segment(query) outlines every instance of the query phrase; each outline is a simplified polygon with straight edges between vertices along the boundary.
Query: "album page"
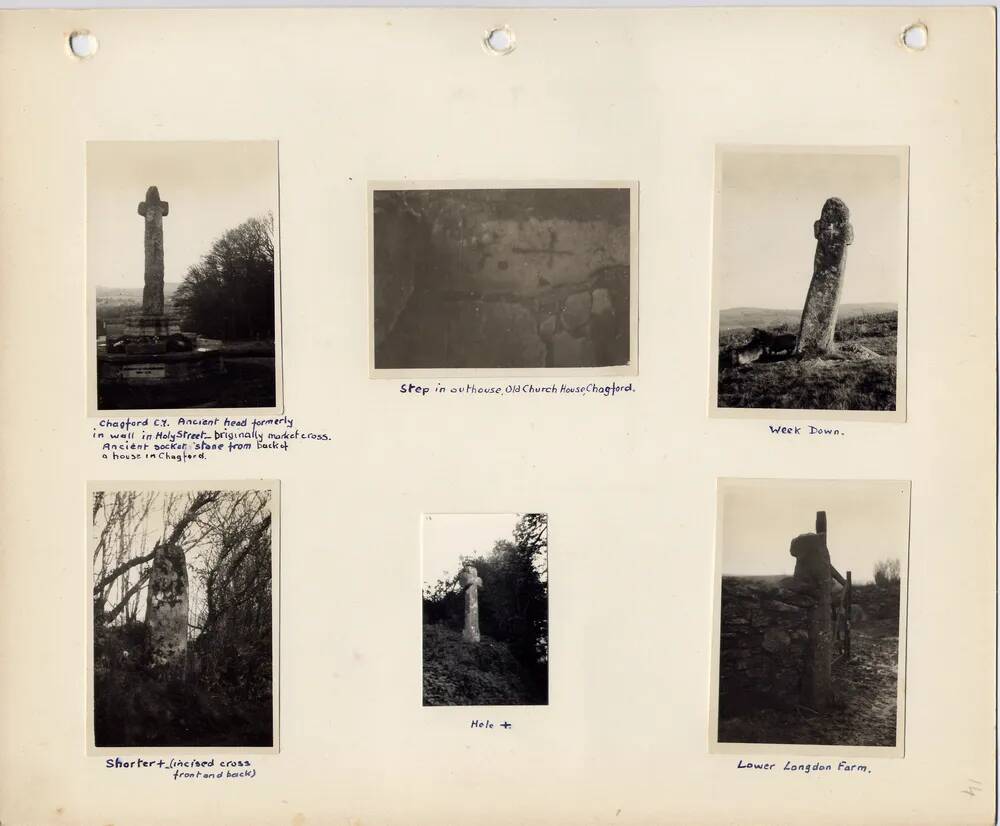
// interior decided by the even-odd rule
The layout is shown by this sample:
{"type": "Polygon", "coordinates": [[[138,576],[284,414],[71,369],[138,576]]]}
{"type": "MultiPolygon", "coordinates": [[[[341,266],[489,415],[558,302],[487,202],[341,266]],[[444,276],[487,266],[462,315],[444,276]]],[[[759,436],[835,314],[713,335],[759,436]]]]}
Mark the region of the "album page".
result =
{"type": "Polygon", "coordinates": [[[5,824],[704,824],[986,824],[995,820],[996,428],[995,14],[993,8],[737,8],[616,10],[422,9],[67,10],[0,13],[0,329],[0,525],[0,820],[5,824]]]}

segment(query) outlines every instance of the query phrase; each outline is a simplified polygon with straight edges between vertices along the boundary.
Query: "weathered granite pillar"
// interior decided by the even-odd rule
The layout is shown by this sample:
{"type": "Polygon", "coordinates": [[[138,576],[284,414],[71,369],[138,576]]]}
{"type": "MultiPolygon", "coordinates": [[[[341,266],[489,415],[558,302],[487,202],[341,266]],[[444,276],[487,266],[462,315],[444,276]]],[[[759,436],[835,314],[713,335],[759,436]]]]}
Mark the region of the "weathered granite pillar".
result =
{"type": "Polygon", "coordinates": [[[149,581],[145,621],[148,630],[151,665],[153,669],[171,677],[183,678],[185,671],[189,606],[188,583],[185,554],[178,544],[156,545],[149,581]]]}
{"type": "Polygon", "coordinates": [[[842,293],[846,261],[846,249],[853,241],[853,229],[849,221],[850,215],[847,206],[839,198],[829,198],[823,205],[820,219],[814,223],[814,235],[817,240],[813,274],[804,306],[795,353],[807,356],[813,356],[828,352],[832,348],[840,299],[842,293]]]}
{"type": "Polygon", "coordinates": [[[832,590],[832,568],[826,540],[826,512],[817,512],[817,532],[797,536],[791,541],[790,554],[797,559],[793,577],[810,591],[817,603],[810,611],[808,632],[809,636],[806,665],[803,676],[802,699],[804,704],[818,711],[825,710],[832,698],[832,674],[833,634],[831,610],[832,590]]]}
{"type": "Polygon", "coordinates": [[[481,639],[479,627],[478,606],[478,590],[483,584],[481,579],[477,574],[476,567],[466,566],[460,574],[460,581],[465,590],[465,613],[463,635],[463,639],[468,642],[478,643],[481,639]]]}
{"type": "Polygon", "coordinates": [[[138,203],[138,214],[145,218],[144,249],[145,253],[143,304],[142,315],[160,316],[164,312],[164,256],[162,218],[169,214],[169,203],[161,200],[156,186],[150,186],[147,191],[145,201],[138,203]]]}

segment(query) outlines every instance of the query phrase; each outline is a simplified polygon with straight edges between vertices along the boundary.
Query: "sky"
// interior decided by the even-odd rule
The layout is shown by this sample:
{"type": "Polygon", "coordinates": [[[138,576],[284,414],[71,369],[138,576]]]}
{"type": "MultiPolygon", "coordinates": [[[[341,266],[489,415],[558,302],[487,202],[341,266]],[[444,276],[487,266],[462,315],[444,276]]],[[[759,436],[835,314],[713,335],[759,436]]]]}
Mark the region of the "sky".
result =
{"type": "Polygon", "coordinates": [[[485,554],[491,551],[496,541],[500,539],[512,540],[514,528],[518,520],[518,514],[433,514],[424,516],[422,539],[422,576],[424,585],[432,585],[442,578],[450,578],[458,572],[460,567],[460,556],[478,553],[485,554]]]}
{"type": "Polygon", "coordinates": [[[905,158],[895,154],[850,154],[726,151],[721,162],[715,247],[717,308],[751,307],[801,310],[810,281],[816,247],[813,226],[827,197],[840,197],[850,211],[855,240],[848,248],[842,303],[900,302],[905,291],[906,265],[906,219],[905,158]]]}
{"type": "Polygon", "coordinates": [[[885,559],[898,559],[905,571],[908,542],[909,491],[907,483],[887,481],[726,480],[720,484],[722,573],[726,575],[792,575],[795,560],[789,553],[790,541],[797,535],[814,531],[817,510],[827,512],[828,540],[832,563],[843,576],[851,569],[854,581],[861,583],[871,581],[875,562],[885,559]]]}
{"type": "Polygon", "coordinates": [[[90,142],[87,149],[87,199],[88,283],[92,286],[115,288],[144,286],[144,220],[136,211],[149,186],[157,185],[161,199],[169,203],[169,214],[163,219],[165,274],[166,282],[181,282],[190,266],[197,263],[221,234],[250,218],[272,212],[277,220],[278,182],[276,142],[90,142]]]}

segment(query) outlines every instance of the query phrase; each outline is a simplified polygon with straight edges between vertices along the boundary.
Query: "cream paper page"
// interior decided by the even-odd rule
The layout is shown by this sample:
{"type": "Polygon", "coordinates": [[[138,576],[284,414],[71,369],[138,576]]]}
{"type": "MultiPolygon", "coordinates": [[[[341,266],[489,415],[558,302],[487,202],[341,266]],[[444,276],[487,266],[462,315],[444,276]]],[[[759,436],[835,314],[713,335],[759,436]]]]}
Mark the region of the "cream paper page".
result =
{"type": "MultiPolygon", "coordinates": [[[[0,253],[2,548],[0,586],[0,818],[5,824],[878,823],[991,823],[994,814],[995,630],[995,16],[990,8],[882,8],[599,10],[261,10],[4,12],[0,18],[0,253]],[[94,373],[92,187],[88,153],[103,142],[276,143],[276,392],[270,413],[196,410],[194,416],[290,416],[297,431],[328,435],[280,450],[223,451],[192,459],[106,460],[101,437],[130,414],[92,409],[94,373]],[[713,287],[719,150],[747,146],[792,148],[881,147],[906,158],[906,285],[898,350],[905,416],[714,415],[719,325],[713,287]],[[745,755],[714,749],[720,575],[792,572],[784,532],[776,571],[727,569],[719,491],[731,480],[897,481],[909,495],[903,575],[901,736],[891,754],[851,755],[867,772],[841,772],[836,748],[774,746],[745,755]],[[442,367],[399,378],[373,372],[373,188],[408,186],[468,188],[618,186],[630,192],[630,250],[604,262],[629,274],[633,312],[624,369],[550,368],[458,377],[442,367]],[[91,708],[94,491],[271,491],[274,631],[274,749],[123,747],[93,754],[91,708]],[[507,515],[547,515],[547,703],[429,708],[422,703],[421,561],[437,552],[427,515],[507,515]],[[254,776],[186,780],[160,768],[107,768],[111,758],[250,759],[254,776]],[[504,23],[517,38],[508,55],[484,49],[484,32],[504,23]],[[555,387],[622,386],[621,393],[507,392],[509,386],[555,387]],[[85,29],[100,42],[92,58],[73,57],[66,38],[85,29]],[[930,33],[927,49],[905,49],[899,33],[919,19],[930,33]],[[783,771],[788,764],[832,763],[832,771],[783,771]],[[740,768],[744,757],[776,763],[774,771],[740,768]],[[468,385],[501,392],[450,392],[468,385]]],[[[168,280],[183,222],[212,220],[215,209],[162,180],[127,191],[120,266],[142,288],[139,203],[154,184],[171,209],[163,221],[168,280]]],[[[837,549],[849,532],[830,505],[830,552],[866,565],[868,549],[837,549]]],[[[803,219],[805,291],[821,202],[803,219]]],[[[461,581],[478,594],[485,623],[492,585],[484,568],[461,581]]],[[[866,238],[857,209],[847,278],[866,238]]],[[[595,283],[587,307],[606,306],[610,288],[595,283]]],[[[813,502],[792,530],[813,530],[813,502]]],[[[558,269],[560,244],[537,238],[558,269]]],[[[178,409],[148,413],[177,428],[178,409]]]]}

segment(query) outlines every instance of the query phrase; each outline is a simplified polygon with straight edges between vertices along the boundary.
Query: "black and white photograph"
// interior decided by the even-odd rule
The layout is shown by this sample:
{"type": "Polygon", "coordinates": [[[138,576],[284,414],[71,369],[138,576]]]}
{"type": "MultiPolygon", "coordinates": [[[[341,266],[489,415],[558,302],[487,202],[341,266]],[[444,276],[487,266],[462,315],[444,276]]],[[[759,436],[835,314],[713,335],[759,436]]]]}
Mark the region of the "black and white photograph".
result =
{"type": "Polygon", "coordinates": [[[715,751],[773,751],[772,745],[869,748],[890,757],[902,755],[906,594],[909,529],[910,483],[901,481],[721,479],[718,488],[715,680],[712,741],[715,751]]]}
{"type": "Polygon", "coordinates": [[[277,272],[278,170],[277,142],[92,142],[87,144],[87,260],[92,319],[90,411],[176,411],[194,408],[277,410],[280,406],[280,334],[277,272]]]}
{"type": "Polygon", "coordinates": [[[423,706],[481,706],[548,705],[548,516],[543,513],[515,514],[427,514],[423,516],[422,537],[423,706]]]}
{"type": "Polygon", "coordinates": [[[632,271],[636,188],[629,184],[536,188],[372,188],[372,371],[441,370],[515,370],[555,368],[587,368],[627,374],[634,363],[634,275],[632,271]]]}
{"type": "Polygon", "coordinates": [[[271,751],[277,748],[277,712],[276,554],[271,542],[277,535],[277,487],[267,483],[203,483],[205,487],[127,484],[123,486],[92,485],[90,507],[92,542],[92,748],[193,747],[246,747],[271,751]]]}
{"type": "Polygon", "coordinates": [[[908,156],[906,148],[834,148],[728,147],[717,150],[714,250],[713,326],[714,415],[772,415],[776,411],[801,411],[809,415],[831,410],[839,417],[897,421],[905,419],[905,305],[907,270],[907,184],[908,156]]]}

